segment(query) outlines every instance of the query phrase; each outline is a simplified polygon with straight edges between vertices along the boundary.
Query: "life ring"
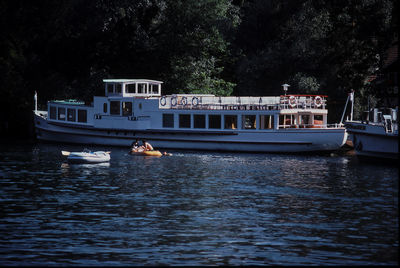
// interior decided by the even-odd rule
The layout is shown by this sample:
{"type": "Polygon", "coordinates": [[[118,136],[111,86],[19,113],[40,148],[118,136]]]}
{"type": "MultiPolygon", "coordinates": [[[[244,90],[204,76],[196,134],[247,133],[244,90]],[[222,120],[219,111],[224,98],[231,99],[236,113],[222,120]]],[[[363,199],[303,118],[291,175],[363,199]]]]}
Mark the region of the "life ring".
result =
{"type": "Polygon", "coordinates": [[[187,105],[187,97],[183,96],[181,100],[181,104],[183,105],[187,105]]]}
{"type": "Polygon", "coordinates": [[[197,106],[199,102],[199,99],[197,97],[193,97],[192,100],[192,104],[193,106],[197,106]]]}
{"type": "Polygon", "coordinates": [[[320,107],[322,104],[322,98],[320,96],[316,96],[314,100],[314,103],[316,107],[320,107]]]}
{"type": "Polygon", "coordinates": [[[297,105],[297,101],[296,97],[292,96],[290,96],[289,99],[289,104],[292,108],[296,106],[297,105]]]}
{"type": "Polygon", "coordinates": [[[171,106],[176,106],[177,104],[177,98],[176,97],[172,97],[171,100],[171,106]]]}
{"type": "Polygon", "coordinates": [[[166,97],[164,96],[163,95],[160,99],[160,104],[161,106],[165,106],[166,104],[166,97]]]}

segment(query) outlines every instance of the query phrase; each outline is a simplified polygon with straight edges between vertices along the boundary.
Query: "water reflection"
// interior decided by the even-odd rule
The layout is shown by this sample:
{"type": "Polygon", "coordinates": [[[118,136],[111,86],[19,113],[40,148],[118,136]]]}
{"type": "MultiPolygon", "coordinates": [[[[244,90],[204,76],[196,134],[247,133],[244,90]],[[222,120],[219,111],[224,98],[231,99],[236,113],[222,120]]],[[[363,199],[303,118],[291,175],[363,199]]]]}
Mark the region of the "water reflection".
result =
{"type": "Polygon", "coordinates": [[[76,163],[72,164],[66,162],[62,162],[60,166],[61,170],[61,173],[66,176],[75,175],[73,174],[78,174],[81,176],[88,176],[92,175],[94,176],[101,175],[105,175],[109,174],[109,171],[110,163],[107,162],[103,163],[96,163],[84,164],[80,163],[80,164],[76,163]]]}
{"type": "Polygon", "coordinates": [[[129,155],[123,148],[94,148],[98,150],[112,151],[110,163],[69,165],[60,154],[61,150],[76,151],[82,150],[77,146],[46,145],[40,144],[27,149],[23,147],[7,147],[0,151],[0,212],[0,263],[7,265],[34,264],[121,265],[128,264],[151,265],[235,265],[292,264],[315,265],[325,264],[342,265],[396,264],[398,255],[398,169],[393,167],[363,165],[348,157],[219,153],[178,151],[167,157],[141,157],[129,155]]]}

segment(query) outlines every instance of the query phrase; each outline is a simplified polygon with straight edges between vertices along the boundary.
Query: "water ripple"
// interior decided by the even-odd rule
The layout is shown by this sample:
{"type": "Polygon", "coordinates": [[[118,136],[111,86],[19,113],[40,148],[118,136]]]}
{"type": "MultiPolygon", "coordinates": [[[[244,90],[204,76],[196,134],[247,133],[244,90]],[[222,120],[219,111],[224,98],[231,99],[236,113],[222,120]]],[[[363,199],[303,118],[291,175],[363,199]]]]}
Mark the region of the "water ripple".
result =
{"type": "Polygon", "coordinates": [[[0,155],[0,264],[7,265],[238,265],[396,265],[398,258],[398,168],[388,166],[371,166],[360,163],[350,157],[329,156],[210,153],[174,151],[172,156],[158,158],[131,156],[122,148],[96,148],[100,150],[112,151],[110,163],[90,165],[69,165],[60,154],[60,150],[79,151],[80,147],[45,144],[3,146],[0,155]]]}

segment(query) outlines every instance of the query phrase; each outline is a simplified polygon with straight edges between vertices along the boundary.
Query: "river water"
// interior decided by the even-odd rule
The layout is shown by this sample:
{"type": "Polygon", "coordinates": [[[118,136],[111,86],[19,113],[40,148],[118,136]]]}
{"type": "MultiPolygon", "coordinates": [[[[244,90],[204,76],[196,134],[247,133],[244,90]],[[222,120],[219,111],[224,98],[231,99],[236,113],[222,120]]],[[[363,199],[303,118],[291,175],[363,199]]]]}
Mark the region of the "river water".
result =
{"type": "Polygon", "coordinates": [[[36,143],[0,144],[0,265],[223,265],[397,265],[399,244],[398,203],[398,168],[390,165],[361,162],[355,155],[304,155],[171,151],[172,156],[154,157],[132,156],[127,153],[128,148],[88,147],[88,149],[111,151],[111,161],[105,164],[68,164],[60,151],[82,151],[83,146],[36,143]]]}

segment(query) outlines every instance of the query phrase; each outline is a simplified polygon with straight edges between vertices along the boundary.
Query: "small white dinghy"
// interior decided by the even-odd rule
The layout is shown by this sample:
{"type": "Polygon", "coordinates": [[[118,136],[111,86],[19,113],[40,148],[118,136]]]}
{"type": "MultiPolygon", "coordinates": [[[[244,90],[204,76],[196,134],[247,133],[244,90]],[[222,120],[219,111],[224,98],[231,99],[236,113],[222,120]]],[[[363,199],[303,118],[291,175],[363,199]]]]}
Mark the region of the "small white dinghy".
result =
{"type": "Polygon", "coordinates": [[[93,152],[86,150],[82,151],[84,152],[74,152],[62,151],[62,155],[67,156],[67,161],[71,163],[97,163],[108,162],[110,159],[110,153],[112,152],[97,151],[93,152]]]}

